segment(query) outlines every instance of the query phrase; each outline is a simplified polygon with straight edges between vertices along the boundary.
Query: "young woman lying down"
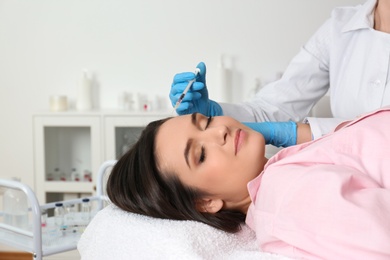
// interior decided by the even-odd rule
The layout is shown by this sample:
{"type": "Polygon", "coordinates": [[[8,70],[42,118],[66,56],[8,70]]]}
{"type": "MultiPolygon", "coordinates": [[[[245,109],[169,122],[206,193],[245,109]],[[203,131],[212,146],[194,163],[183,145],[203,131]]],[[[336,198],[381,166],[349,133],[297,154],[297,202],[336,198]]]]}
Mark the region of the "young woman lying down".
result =
{"type": "Polygon", "coordinates": [[[263,136],[230,117],[223,116],[208,118],[200,114],[184,115],[153,122],[146,127],[138,141],[116,164],[108,180],[107,189],[110,200],[123,210],[163,219],[196,220],[228,232],[236,232],[244,222],[255,231],[259,250],[280,254],[294,258],[317,259],[390,259],[390,107],[386,107],[339,126],[336,131],[316,140],[284,149],[269,159],[265,158],[265,144],[263,136]]]}

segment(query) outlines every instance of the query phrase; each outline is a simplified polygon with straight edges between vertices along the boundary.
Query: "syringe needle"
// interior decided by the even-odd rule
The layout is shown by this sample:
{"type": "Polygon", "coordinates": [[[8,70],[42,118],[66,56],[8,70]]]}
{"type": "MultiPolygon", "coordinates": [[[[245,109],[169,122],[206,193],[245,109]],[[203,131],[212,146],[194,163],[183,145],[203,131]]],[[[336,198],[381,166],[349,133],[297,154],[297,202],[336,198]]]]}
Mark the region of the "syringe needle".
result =
{"type": "Polygon", "coordinates": [[[200,71],[199,67],[198,69],[197,67],[194,73],[195,73],[195,78],[189,81],[186,87],[183,92],[180,96],[178,100],[175,105],[174,109],[176,110],[183,100],[186,94],[189,90],[192,85],[196,80],[196,77],[200,71]]]}

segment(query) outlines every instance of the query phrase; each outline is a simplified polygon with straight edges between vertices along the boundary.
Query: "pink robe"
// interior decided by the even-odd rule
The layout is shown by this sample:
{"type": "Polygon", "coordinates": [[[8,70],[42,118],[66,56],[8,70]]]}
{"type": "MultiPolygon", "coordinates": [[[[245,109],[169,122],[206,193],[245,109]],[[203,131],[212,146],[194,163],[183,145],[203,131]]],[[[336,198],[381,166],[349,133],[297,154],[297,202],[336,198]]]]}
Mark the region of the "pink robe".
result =
{"type": "Polygon", "coordinates": [[[248,211],[246,222],[256,233],[258,243],[261,250],[276,253],[295,258],[316,259],[390,259],[390,107],[386,107],[358,118],[334,132],[314,141],[284,149],[270,159],[259,176],[247,184],[252,201],[248,211]]]}

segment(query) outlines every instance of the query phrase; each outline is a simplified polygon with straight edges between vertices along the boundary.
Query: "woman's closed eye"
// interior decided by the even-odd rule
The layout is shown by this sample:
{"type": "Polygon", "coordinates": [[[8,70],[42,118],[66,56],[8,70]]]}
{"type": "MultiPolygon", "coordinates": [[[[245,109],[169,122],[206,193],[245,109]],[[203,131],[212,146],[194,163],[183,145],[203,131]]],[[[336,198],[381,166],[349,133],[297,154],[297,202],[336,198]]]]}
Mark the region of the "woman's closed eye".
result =
{"type": "MultiPolygon", "coordinates": [[[[203,145],[201,148],[199,159],[198,163],[202,163],[204,162],[206,158],[206,153],[205,148],[203,145]]],[[[207,129],[211,122],[213,117],[211,116],[210,115],[207,119],[207,120],[204,130],[206,130],[207,129]]]]}
{"type": "Polygon", "coordinates": [[[203,163],[205,161],[206,157],[205,149],[203,145],[201,148],[201,152],[199,158],[199,163],[203,163]]]}

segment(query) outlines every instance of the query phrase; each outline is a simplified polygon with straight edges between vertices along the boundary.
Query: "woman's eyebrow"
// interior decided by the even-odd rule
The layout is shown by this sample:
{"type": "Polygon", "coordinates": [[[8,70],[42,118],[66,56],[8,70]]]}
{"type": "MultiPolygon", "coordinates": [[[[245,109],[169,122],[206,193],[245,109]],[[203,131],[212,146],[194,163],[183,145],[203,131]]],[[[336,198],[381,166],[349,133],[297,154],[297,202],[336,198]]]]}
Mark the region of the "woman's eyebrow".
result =
{"type": "MultiPolygon", "coordinates": [[[[193,142],[193,140],[191,137],[187,142],[184,152],[184,156],[187,164],[190,169],[191,167],[189,163],[189,151],[191,150],[191,146],[193,142]]],[[[197,124],[197,113],[193,113],[191,116],[191,122],[195,127],[197,124]]]]}
{"type": "Polygon", "coordinates": [[[189,163],[189,157],[188,159],[189,151],[190,151],[193,140],[191,137],[187,142],[186,147],[184,151],[184,154],[186,162],[189,168],[191,168],[190,164],[189,163]]]}

